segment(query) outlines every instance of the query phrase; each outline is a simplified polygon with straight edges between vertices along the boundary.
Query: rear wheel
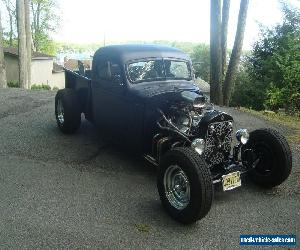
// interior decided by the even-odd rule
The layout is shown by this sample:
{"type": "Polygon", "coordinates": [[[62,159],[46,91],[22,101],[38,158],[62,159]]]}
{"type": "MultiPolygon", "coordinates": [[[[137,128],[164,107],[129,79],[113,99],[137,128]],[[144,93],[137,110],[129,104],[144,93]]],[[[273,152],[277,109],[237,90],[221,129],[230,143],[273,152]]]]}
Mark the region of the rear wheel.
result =
{"type": "Polygon", "coordinates": [[[254,154],[254,162],[255,166],[253,170],[249,174],[252,180],[257,184],[264,187],[272,187],[276,186],[280,184],[287,179],[291,171],[292,165],[292,156],[290,148],[286,140],[278,131],[271,129],[259,129],[250,133],[249,141],[248,142],[243,150],[248,148],[253,150],[254,154]]]}
{"type": "Polygon", "coordinates": [[[75,91],[71,89],[62,89],[57,92],[55,99],[55,114],[58,126],[62,132],[68,134],[75,133],[78,128],[80,127],[81,121],[81,114],[79,102],[77,95],[75,91]]]}
{"type": "Polygon", "coordinates": [[[213,186],[210,172],[205,160],[201,157],[193,150],[189,148],[178,148],[169,150],[163,157],[160,166],[159,165],[157,184],[158,190],[163,206],[170,216],[182,223],[187,224],[191,224],[204,217],[209,211],[212,203],[213,195],[213,186]]]}

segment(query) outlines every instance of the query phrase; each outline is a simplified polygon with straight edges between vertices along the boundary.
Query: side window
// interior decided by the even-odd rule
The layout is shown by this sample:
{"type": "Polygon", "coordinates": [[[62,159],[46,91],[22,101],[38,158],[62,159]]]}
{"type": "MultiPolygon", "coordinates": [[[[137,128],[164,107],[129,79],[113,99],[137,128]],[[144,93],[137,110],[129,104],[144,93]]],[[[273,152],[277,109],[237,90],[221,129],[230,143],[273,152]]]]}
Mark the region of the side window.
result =
{"type": "Polygon", "coordinates": [[[99,61],[99,63],[97,69],[97,78],[100,79],[107,79],[109,75],[108,68],[108,61],[99,61]]]}
{"type": "Polygon", "coordinates": [[[116,63],[106,60],[100,60],[102,61],[98,61],[98,64],[96,68],[96,72],[95,76],[97,80],[103,80],[108,84],[114,85],[123,83],[122,82],[122,73],[120,65],[116,63]]]}

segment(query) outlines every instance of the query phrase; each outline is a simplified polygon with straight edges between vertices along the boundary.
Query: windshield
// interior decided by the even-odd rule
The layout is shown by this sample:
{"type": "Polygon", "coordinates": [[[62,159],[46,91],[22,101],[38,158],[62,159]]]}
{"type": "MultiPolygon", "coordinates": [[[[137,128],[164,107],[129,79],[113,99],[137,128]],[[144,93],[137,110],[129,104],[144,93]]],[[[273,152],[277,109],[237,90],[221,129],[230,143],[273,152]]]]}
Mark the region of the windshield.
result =
{"type": "Polygon", "coordinates": [[[136,83],[146,81],[159,81],[169,79],[183,79],[190,80],[192,79],[191,75],[191,71],[190,67],[189,62],[180,60],[172,59],[158,59],[154,60],[148,60],[138,61],[128,64],[127,68],[129,79],[132,83],[136,83]]]}

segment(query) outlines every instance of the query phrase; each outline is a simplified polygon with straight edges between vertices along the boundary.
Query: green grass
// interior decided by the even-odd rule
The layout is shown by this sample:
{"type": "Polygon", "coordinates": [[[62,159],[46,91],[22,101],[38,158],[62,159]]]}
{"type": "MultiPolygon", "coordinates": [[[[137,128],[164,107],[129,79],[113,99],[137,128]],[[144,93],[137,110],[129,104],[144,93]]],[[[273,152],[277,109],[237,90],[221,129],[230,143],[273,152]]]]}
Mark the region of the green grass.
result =
{"type": "Polygon", "coordinates": [[[287,127],[293,130],[293,133],[289,134],[286,138],[292,142],[299,144],[300,142],[300,117],[298,116],[293,116],[280,113],[271,112],[267,111],[257,111],[250,109],[244,108],[240,108],[241,111],[250,113],[262,118],[266,119],[268,121],[276,123],[287,127]]]}

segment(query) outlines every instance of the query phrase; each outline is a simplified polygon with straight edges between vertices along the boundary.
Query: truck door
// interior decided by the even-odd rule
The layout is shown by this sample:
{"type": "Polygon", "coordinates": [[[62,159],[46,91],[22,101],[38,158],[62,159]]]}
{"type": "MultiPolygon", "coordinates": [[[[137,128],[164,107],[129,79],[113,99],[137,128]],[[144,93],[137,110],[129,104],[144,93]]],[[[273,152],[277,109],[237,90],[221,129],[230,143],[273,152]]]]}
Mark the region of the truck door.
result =
{"type": "Polygon", "coordinates": [[[96,61],[93,69],[92,92],[93,115],[96,126],[100,128],[104,133],[109,133],[110,137],[115,137],[121,139],[124,123],[126,121],[125,117],[127,112],[126,107],[125,90],[124,81],[122,81],[121,66],[117,63],[107,59],[100,59],[97,63],[96,61]]]}

